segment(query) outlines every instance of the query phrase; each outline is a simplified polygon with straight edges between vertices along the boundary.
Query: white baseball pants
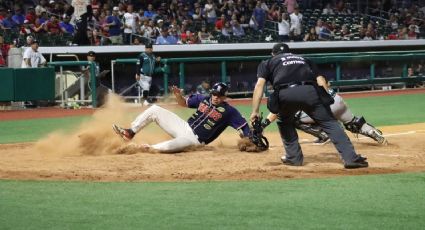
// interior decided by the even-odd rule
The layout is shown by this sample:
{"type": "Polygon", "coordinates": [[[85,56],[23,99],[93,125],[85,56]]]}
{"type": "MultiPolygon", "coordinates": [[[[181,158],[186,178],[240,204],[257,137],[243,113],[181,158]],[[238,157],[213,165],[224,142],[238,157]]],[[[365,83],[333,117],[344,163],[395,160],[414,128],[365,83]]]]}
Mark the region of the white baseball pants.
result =
{"type": "Polygon", "coordinates": [[[162,129],[174,138],[170,140],[166,141],[151,146],[149,147],[162,152],[177,152],[181,151],[190,146],[201,145],[201,144],[198,140],[197,134],[196,136],[188,123],[172,112],[161,107],[156,105],[153,105],[139,115],[137,117],[131,124],[131,129],[136,133],[152,122],[156,122],[162,129]]]}

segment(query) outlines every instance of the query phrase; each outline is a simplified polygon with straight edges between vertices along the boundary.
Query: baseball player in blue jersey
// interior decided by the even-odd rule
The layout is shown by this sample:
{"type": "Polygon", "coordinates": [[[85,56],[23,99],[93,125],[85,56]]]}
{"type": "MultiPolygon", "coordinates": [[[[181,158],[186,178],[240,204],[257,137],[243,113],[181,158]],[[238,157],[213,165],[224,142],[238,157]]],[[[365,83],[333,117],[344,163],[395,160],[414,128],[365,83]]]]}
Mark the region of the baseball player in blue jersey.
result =
{"type": "Polygon", "coordinates": [[[183,96],[180,89],[175,86],[171,87],[173,92],[179,105],[191,108],[196,108],[196,112],[186,121],[182,120],[179,116],[157,105],[153,105],[142,113],[131,123],[131,127],[126,129],[113,124],[113,130],[126,141],[130,141],[135,135],[138,132],[150,123],[155,122],[166,132],[173,137],[173,139],[153,145],[142,145],[146,149],[152,149],[161,152],[179,152],[190,146],[196,146],[209,143],[213,141],[229,126],[239,131],[241,136],[248,137],[250,132],[249,125],[236,108],[230,105],[226,101],[226,94],[229,87],[224,83],[216,83],[212,88],[209,95],[193,94],[187,97],[183,96]]]}

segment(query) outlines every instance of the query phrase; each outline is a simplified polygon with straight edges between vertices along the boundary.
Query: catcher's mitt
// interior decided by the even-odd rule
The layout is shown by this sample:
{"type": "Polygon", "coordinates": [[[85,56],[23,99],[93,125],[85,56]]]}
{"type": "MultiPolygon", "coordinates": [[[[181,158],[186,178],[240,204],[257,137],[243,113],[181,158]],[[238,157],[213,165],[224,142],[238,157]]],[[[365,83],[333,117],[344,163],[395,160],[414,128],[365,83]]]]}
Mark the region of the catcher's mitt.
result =
{"type": "Polygon", "coordinates": [[[252,122],[252,128],[250,132],[250,136],[248,137],[242,138],[242,139],[238,141],[238,146],[240,151],[253,152],[261,152],[267,150],[269,147],[269,143],[267,139],[263,134],[263,130],[264,128],[262,124],[262,116],[260,116],[252,122]]]}

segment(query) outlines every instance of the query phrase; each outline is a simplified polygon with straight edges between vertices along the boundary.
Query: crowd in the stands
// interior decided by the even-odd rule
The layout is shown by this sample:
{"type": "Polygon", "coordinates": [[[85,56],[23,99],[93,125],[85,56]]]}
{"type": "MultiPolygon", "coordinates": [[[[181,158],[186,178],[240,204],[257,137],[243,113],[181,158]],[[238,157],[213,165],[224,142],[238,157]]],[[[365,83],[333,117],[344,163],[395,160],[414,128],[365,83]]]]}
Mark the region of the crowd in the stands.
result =
{"type": "Polygon", "coordinates": [[[42,46],[85,45],[99,45],[144,44],[148,42],[161,45],[170,44],[183,44],[249,42],[304,41],[406,39],[425,38],[424,24],[425,5],[423,1],[370,0],[370,5],[357,6],[358,1],[333,0],[328,1],[292,0],[173,0],[164,1],[150,0],[145,1],[125,0],[93,0],[87,7],[82,0],[62,0],[44,0],[36,1],[26,0],[10,1],[0,0],[0,35],[6,44],[24,45],[28,35],[37,38],[42,46]]]}

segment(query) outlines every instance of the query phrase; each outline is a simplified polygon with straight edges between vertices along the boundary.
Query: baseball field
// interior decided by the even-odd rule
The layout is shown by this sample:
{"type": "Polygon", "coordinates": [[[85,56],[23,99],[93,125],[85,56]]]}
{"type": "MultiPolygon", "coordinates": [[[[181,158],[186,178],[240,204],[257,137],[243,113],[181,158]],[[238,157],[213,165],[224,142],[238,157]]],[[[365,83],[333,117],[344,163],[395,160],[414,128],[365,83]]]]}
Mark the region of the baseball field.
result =
{"type": "MultiPolygon", "coordinates": [[[[383,146],[366,137],[348,134],[358,153],[368,157],[370,168],[345,170],[333,144],[313,145],[313,137],[299,132],[306,163],[301,167],[283,166],[279,160],[284,150],[275,124],[268,127],[265,134],[270,141],[271,149],[262,153],[249,153],[239,152],[236,143],[239,138],[235,130],[229,129],[210,145],[177,154],[164,154],[134,151],[125,144],[111,129],[113,122],[126,127],[144,108],[127,105],[117,97],[111,96],[104,108],[71,110],[52,108],[0,112],[0,229],[424,229],[425,220],[425,89],[419,89],[342,95],[354,113],[365,117],[367,121],[382,130],[389,143],[383,146]]],[[[137,135],[133,142],[152,144],[170,138],[153,123],[152,124],[137,135]]],[[[162,105],[186,119],[192,111],[166,103],[162,105]]],[[[249,101],[231,101],[248,118],[250,111],[249,101]]]]}

